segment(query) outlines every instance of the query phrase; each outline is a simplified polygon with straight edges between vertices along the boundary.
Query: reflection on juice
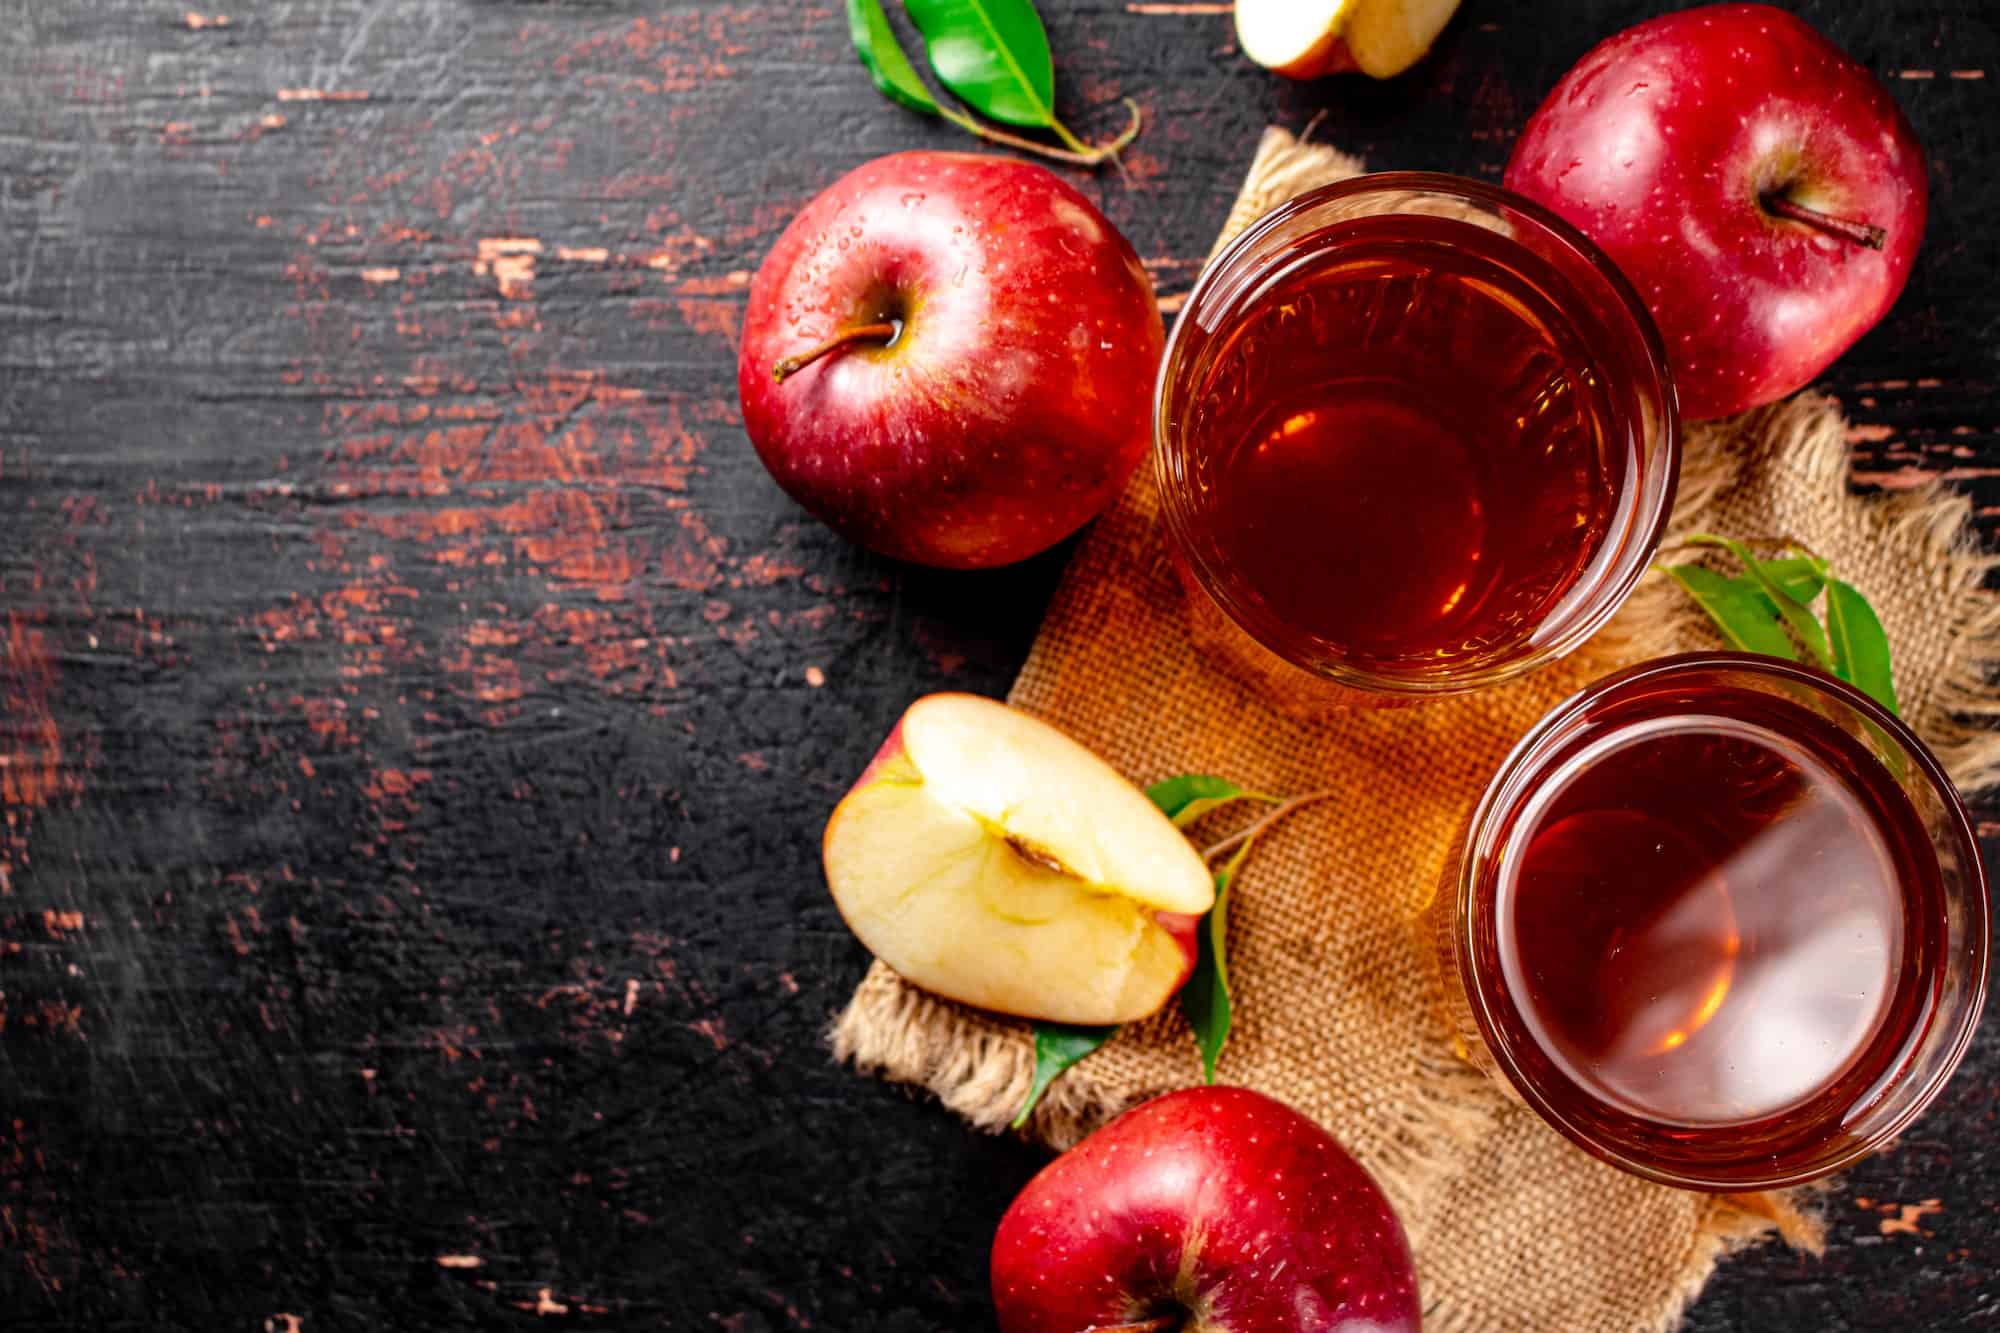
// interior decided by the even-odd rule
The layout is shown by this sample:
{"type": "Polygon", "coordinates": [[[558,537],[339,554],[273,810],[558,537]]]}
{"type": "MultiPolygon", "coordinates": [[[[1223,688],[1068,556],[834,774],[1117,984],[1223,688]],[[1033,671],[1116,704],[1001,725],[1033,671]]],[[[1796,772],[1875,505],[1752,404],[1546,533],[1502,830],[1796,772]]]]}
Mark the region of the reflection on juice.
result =
{"type": "Polygon", "coordinates": [[[1945,770],[1906,725],[1856,690],[1811,667],[1740,653],[1693,653],[1628,667],[1559,704],[1516,746],[1489,783],[1422,925],[1437,945],[1445,1006],[1466,1059],[1503,1081],[1550,1124],[1583,1148],[1624,1169],[1683,1188],[1736,1192],[1797,1184],[1845,1167],[1901,1134],[1936,1096],[1964,1054],[1983,1007],[1988,939],[1987,890],[1972,826],[1945,770]]]}
{"type": "Polygon", "coordinates": [[[1523,849],[1499,882],[1495,906],[1503,974],[1531,1037],[1577,1087],[1637,1117],[1668,1125],[1745,1125],[1803,1107],[1842,1084],[1869,1084],[1894,1062],[1900,1042],[1876,1042],[1906,980],[1905,1006],[1927,1004],[1920,975],[1925,938],[1941,919],[1936,863],[1912,809],[1879,763],[1842,761],[1844,734],[1789,736],[1726,712],[1694,712],[1614,731],[1577,754],[1523,815],[1515,844],[1523,849]]]}
{"type": "Polygon", "coordinates": [[[1908,730],[1859,693],[1819,672],[1769,658],[1715,652],[1633,666],[1561,704],[1518,746],[1493,779],[1427,919],[1447,972],[1446,1002],[1471,1060],[1504,1079],[1551,1124],[1597,1155],[1651,1178],[1702,1190],[1766,1188],[1821,1176],[1882,1145],[1925,1107],[1963,1054],[1982,1004],[1987,934],[1984,880],[1968,820],[1941,768],[1908,730]]]}

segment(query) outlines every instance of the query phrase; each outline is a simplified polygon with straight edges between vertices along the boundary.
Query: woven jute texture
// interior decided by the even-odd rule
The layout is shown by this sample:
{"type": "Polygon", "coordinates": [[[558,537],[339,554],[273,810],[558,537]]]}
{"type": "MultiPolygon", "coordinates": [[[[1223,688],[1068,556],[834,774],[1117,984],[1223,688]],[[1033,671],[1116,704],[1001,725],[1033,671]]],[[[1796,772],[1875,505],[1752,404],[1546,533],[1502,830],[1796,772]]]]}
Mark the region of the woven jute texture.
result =
{"type": "MultiPolygon", "coordinates": [[[[1809,1250],[1819,1242],[1810,1208],[1793,1196],[1716,1197],[1677,1191],[1632,1178],[1583,1154],[1456,1056],[1441,1013],[1436,966],[1416,925],[1463,820],[1506,749],[1556,702],[1614,667],[1675,651],[1719,646],[1706,624],[1655,574],[1585,650],[1508,686],[1411,708],[1366,710],[1308,720],[1195,641],[1181,585],[1166,556],[1150,479],[1142,476],[1079,546],[1009,701],[1056,724],[1141,783],[1189,770],[1222,774],[1261,791],[1295,794],[1332,786],[1338,797],[1300,811],[1265,835],[1236,883],[1228,923],[1237,1026],[1220,1063],[1220,1080],[1269,1092],[1323,1123],[1375,1174],[1401,1215],[1417,1255],[1428,1327],[1438,1333],[1670,1329],[1724,1253],[1775,1232],[1809,1250]]],[[[1966,501],[1934,487],[1863,499],[1847,491],[1845,425],[1833,401],[1808,395],[1728,422],[1690,429],[1673,528],[1803,541],[1872,598],[1892,641],[1904,713],[1970,790],[2000,771],[2000,743],[1979,724],[1998,710],[1988,681],[2000,628],[2000,599],[1980,591],[1989,562],[1972,546],[1966,501]]],[[[833,1028],[835,1054],[865,1071],[924,1088],[981,1130],[999,1131],[1023,1102],[1032,1074],[1028,1027],[964,1009],[916,991],[878,963],[833,1028]]],[[[1060,1148],[1137,1102],[1202,1079],[1194,1042],[1173,1008],[1127,1030],[1055,1083],[1029,1126],[1032,1137],[1060,1148]]],[[[1268,130],[1222,240],[1286,198],[1361,169],[1351,157],[1268,130]]]]}

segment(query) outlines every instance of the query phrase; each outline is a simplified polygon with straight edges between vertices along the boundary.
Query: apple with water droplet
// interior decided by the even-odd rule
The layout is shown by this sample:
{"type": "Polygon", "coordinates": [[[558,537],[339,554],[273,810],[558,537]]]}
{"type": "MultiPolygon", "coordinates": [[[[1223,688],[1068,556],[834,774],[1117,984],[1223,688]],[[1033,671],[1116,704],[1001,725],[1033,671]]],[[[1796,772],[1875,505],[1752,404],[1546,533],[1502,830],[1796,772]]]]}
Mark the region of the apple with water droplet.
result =
{"type": "Polygon", "coordinates": [[[1321,1127],[1278,1101],[1244,1088],[1199,1087],[1160,1097],[1126,1113],[1051,1163],[1024,1188],[998,1224],[991,1260],[993,1294],[1001,1333],[1418,1333],[1421,1321],[1416,1278],[1406,1236],[1390,1204],[1367,1172],[1321,1127]]]}
{"type": "Polygon", "coordinates": [[[746,431],[781,488],[844,537],[890,557],[948,569],[1006,565],[1042,551],[1078,529],[1116,497],[1150,444],[1152,386],[1165,339],[1154,288],[1130,244],[1083,195],[1042,167],[1005,156],[907,151],[868,162],[829,186],[792,220],[753,278],[740,347],[738,383],[746,431]]]}
{"type": "Polygon", "coordinates": [[[1923,154],[1905,117],[1880,81],[1799,18],[1764,4],[1721,4],[1673,12],[1618,33],[1586,54],[1527,122],[1505,173],[1507,187],[1551,208],[1591,237],[1631,280],[1664,336],[1685,418],[1721,417],[1784,397],[1809,383],[1886,313],[1904,287],[1925,227],[1928,194],[1923,154]]]}

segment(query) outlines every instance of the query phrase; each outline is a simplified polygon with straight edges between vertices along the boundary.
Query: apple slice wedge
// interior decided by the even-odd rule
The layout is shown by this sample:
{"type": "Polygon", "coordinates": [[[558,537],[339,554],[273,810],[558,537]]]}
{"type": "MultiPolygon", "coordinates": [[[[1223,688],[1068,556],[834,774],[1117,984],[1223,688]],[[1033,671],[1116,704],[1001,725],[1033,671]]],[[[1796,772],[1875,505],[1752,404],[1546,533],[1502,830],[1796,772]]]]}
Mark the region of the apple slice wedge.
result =
{"type": "Polygon", "coordinates": [[[829,820],[822,845],[831,895],[849,926],[870,951],[910,982],[945,998],[1017,1016],[1075,1024],[1123,1023],[1157,1011],[1187,978],[1196,957],[1196,926],[1215,901],[1212,875],[1187,840],[1138,789],[1090,751],[1041,721],[984,698],[947,692],[914,702],[829,820]]]}
{"type": "Polygon", "coordinates": [[[1235,13],[1239,44],[1249,58],[1286,77],[1305,80],[1355,67],[1342,36],[1348,20],[1363,0],[1237,0],[1235,13]]]}
{"type": "Polygon", "coordinates": [[[1248,57],[1287,77],[1304,80],[1355,69],[1382,80],[1399,74],[1421,60],[1458,7],[1459,0],[1238,0],[1235,12],[1239,43],[1248,57]]]}
{"type": "Polygon", "coordinates": [[[1461,0],[1359,0],[1344,36],[1354,64],[1363,73],[1377,79],[1390,79],[1421,61],[1458,8],[1461,0]]]}

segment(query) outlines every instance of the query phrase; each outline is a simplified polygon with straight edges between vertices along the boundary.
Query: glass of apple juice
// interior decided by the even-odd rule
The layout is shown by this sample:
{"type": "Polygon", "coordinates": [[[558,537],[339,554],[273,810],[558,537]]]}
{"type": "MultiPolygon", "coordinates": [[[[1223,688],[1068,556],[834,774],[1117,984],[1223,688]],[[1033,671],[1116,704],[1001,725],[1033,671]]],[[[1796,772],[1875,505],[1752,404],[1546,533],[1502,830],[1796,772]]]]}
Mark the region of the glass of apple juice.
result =
{"type": "Polygon", "coordinates": [[[1904,723],[1864,695],[1819,671],[1773,658],[1709,652],[1662,659],[1617,673],[1559,704],[1514,748],[1485,789],[1426,917],[1443,968],[1445,1000],[1471,1058],[1572,1141],[1611,1164],[1672,1186],[1737,1192],[1798,1184],[1848,1165],[1900,1133],[1936,1097],[1968,1046],[1983,1004],[1989,943],[1986,887],[1977,843],[1959,797],[1936,759],[1904,723]]]}
{"type": "Polygon", "coordinates": [[[1251,658],[1276,661],[1284,693],[1335,706],[1403,701],[1481,687],[1517,676],[1575,647],[1615,611],[1648,565],[1671,507],[1678,467],[1677,413],[1661,340],[1645,308],[1614,266],[1581,233],[1542,208],[1489,185],[1425,172],[1356,177],[1300,196],[1251,226],[1208,265],[1178,318],[1167,345],[1155,395],[1155,462],[1162,507],[1197,622],[1219,613],[1251,658]]]}

